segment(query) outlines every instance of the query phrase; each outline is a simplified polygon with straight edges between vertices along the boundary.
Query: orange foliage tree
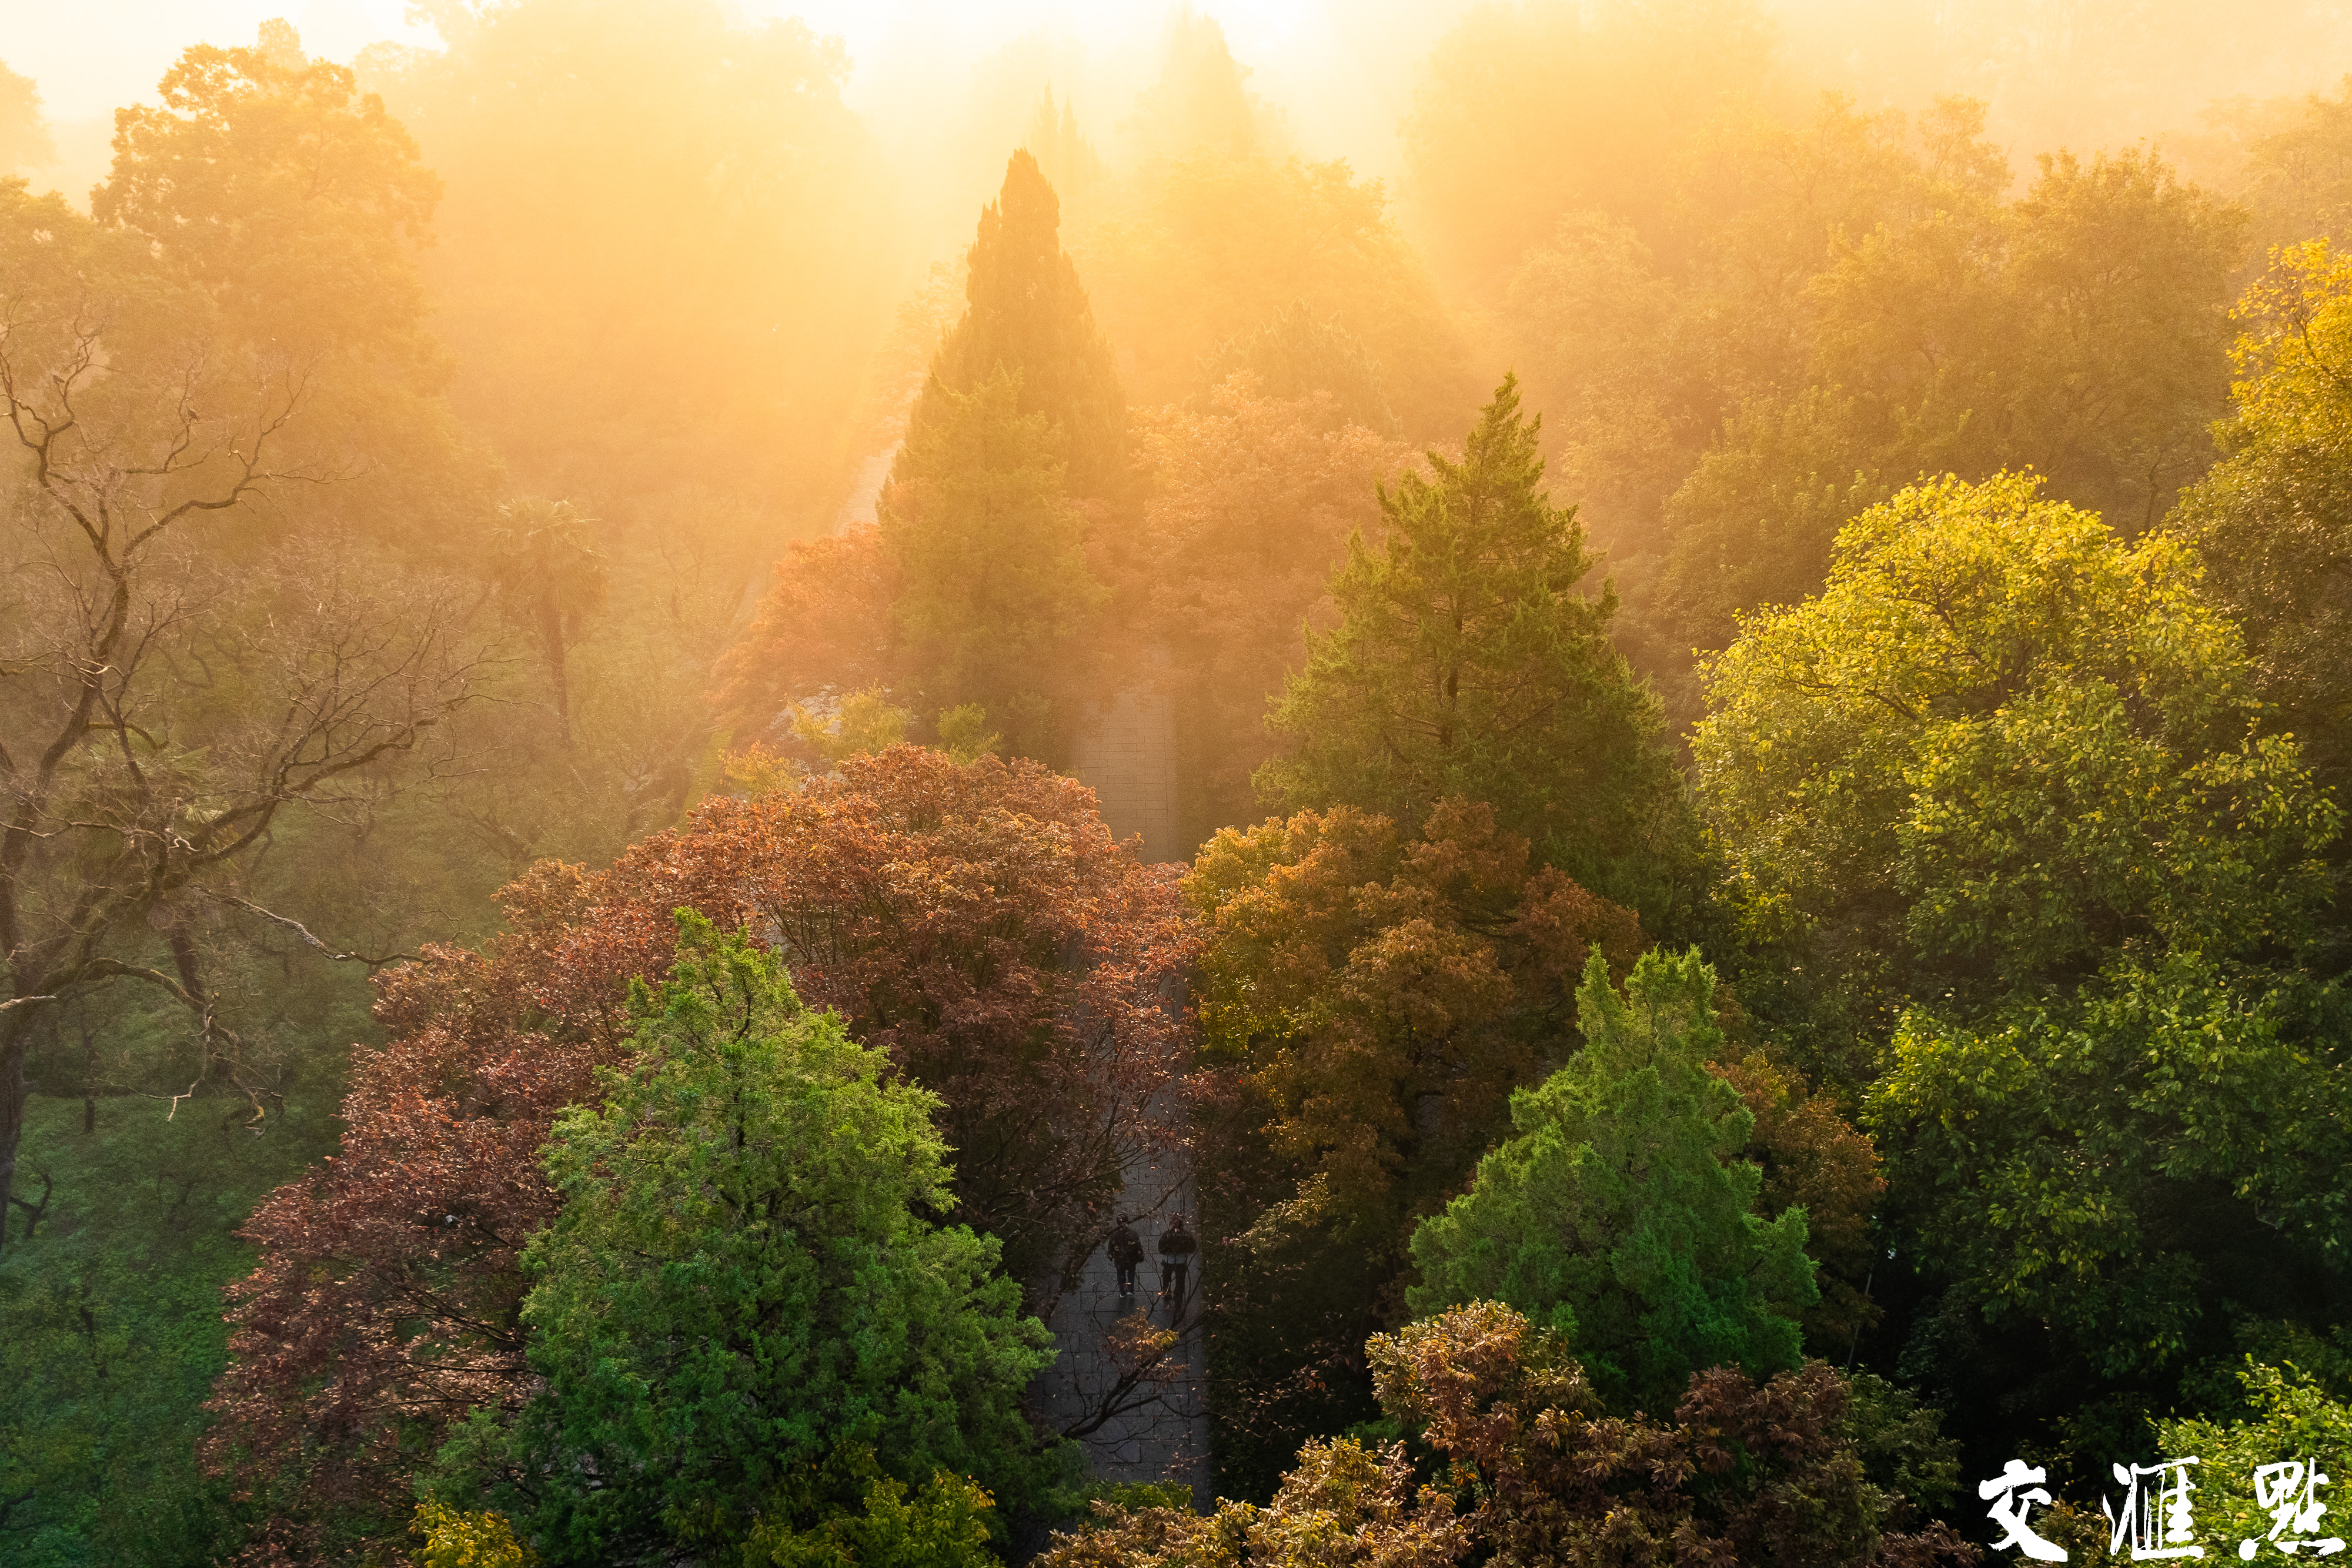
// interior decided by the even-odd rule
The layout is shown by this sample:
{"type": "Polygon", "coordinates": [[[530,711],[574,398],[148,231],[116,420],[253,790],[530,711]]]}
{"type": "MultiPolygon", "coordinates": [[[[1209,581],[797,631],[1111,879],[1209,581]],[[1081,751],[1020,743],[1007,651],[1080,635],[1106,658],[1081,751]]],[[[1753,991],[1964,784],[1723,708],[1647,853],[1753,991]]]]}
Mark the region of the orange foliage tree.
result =
{"type": "Polygon", "coordinates": [[[1496,830],[1491,807],[1456,799],[1439,802],[1417,836],[1387,819],[1344,806],[1220,834],[1199,858],[1186,890],[1214,936],[1202,965],[1201,994],[1207,1051],[1235,1061],[1262,1115],[1268,1149],[1297,1173],[1283,1224],[1329,1224],[1342,1233],[1393,1247],[1406,1215],[1455,1185],[1491,1141],[1512,1088],[1536,1081],[1572,1039],[1572,986],[1595,945],[1622,971],[1642,946],[1638,917],[1533,861],[1527,840],[1496,830]]]}
{"type": "Polygon", "coordinates": [[[750,631],[724,654],[717,667],[712,704],[740,742],[755,739],[799,701],[822,691],[841,694],[894,685],[900,677],[889,612],[898,591],[898,572],[877,527],[870,524],[788,545],[750,631]]]}
{"type": "Polygon", "coordinates": [[[1101,825],[1088,790],[1042,768],[898,747],[791,792],[751,802],[715,800],[600,873],[543,863],[508,889],[509,931],[475,952],[441,947],[383,977],[377,1011],[393,1039],[356,1061],[340,1155],[263,1202],[244,1232],[263,1252],[256,1272],[234,1287],[232,1364],[216,1388],[214,1458],[292,1489],[274,1508],[279,1545],[297,1549],[331,1505],[392,1511],[420,1441],[476,1407],[512,1410],[525,1392],[522,1247],[557,1208],[540,1154],[558,1110],[599,1097],[595,1070],[624,1059],[629,981],[663,977],[674,954],[673,909],[688,906],[781,952],[809,1005],[839,1009],[856,1036],[944,1099],[940,1125],[956,1152],[957,1218],[1002,1238],[1005,1267],[1042,1315],[1093,1247],[1127,1173],[1182,1137],[1182,1109],[1171,1082],[1187,1021],[1169,999],[1195,941],[1169,871],[1144,866],[1101,825]]]}
{"type": "Polygon", "coordinates": [[[1484,803],[1442,801],[1417,835],[1385,819],[1346,806],[1220,833],[1198,858],[1185,891],[1212,935],[1195,983],[1206,1057],[1223,1071],[1195,1167],[1211,1236],[1209,1364],[1223,1391],[1214,1411],[1221,1476],[1236,1490],[1270,1490],[1303,1437],[1374,1416],[1360,1346],[1401,1311],[1404,1239],[1414,1214],[1433,1209],[1465,1176],[1501,1123],[1511,1089],[1541,1078],[1549,1054],[1573,1045],[1571,986],[1594,943],[1622,969],[1642,945],[1637,917],[1533,862],[1526,841],[1500,832],[1484,803]]]}
{"type": "Polygon", "coordinates": [[[1940,1522],[1917,1528],[1914,1502],[1869,1469],[1863,1454],[1870,1421],[1838,1373],[1818,1361],[1759,1384],[1731,1369],[1696,1374],[1670,1424],[1610,1416],[1563,1343],[1502,1304],[1476,1301],[1368,1344],[1382,1407],[1435,1461],[1433,1478],[1417,1487],[1403,1443],[1379,1454],[1347,1437],[1307,1443],[1267,1508],[1226,1501],[1208,1519],[1177,1510],[1097,1504],[1089,1528],[1057,1537],[1040,1568],[1101,1568],[1149,1563],[1224,1568],[1310,1562],[1337,1568],[1427,1568],[1468,1560],[1510,1568],[1542,1564],[1804,1568],[1955,1568],[1981,1560],[1976,1548],[1940,1522]]]}
{"type": "Polygon", "coordinates": [[[1793,1206],[1804,1208],[1807,1223],[1806,1254],[1814,1261],[1821,1296],[1800,1318],[1809,1349],[1825,1356],[1848,1354],[1858,1333],[1876,1323],[1881,1312],[1866,1293],[1871,1275],[1871,1219],[1886,1185],[1873,1140],[1844,1119],[1831,1093],[1807,1086],[1802,1075],[1756,1052],[1739,1061],[1710,1063],[1709,1070],[1736,1088],[1755,1120],[1745,1155],[1764,1171],[1759,1212],[1770,1221],[1793,1206]]]}

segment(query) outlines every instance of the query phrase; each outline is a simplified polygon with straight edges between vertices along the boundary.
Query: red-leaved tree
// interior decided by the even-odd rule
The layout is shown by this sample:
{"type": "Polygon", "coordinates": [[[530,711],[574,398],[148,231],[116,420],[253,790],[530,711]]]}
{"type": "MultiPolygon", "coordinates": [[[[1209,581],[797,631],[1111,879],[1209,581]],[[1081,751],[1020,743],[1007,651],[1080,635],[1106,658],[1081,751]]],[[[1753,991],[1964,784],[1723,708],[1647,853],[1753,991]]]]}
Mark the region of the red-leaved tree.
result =
{"type": "Polygon", "coordinates": [[[1194,1568],[1270,1568],[1310,1561],[1326,1568],[1438,1568],[1467,1559],[1500,1568],[1964,1568],[1983,1560],[1976,1548],[1941,1522],[1921,1522],[1912,1500],[1866,1474],[1864,1426],[1844,1377],[1820,1361],[1759,1384],[1733,1367],[1695,1374],[1669,1424],[1609,1414],[1564,1343],[1504,1304],[1480,1301],[1372,1338],[1366,1347],[1383,1409],[1431,1461],[1418,1488],[1403,1444],[1378,1455],[1346,1438],[1307,1443],[1267,1509],[1227,1501],[1205,1520],[1182,1511],[1098,1503],[1086,1529],[1056,1537],[1039,1568],[1111,1568],[1181,1563],[1194,1568]]]}
{"type": "Polygon", "coordinates": [[[836,695],[895,684],[902,677],[890,612],[899,591],[898,566],[883,546],[879,528],[867,525],[789,544],[749,631],[720,660],[711,703],[740,742],[756,740],[795,704],[828,692],[836,695]]]}
{"type": "Polygon", "coordinates": [[[840,773],[755,802],[715,799],[601,873],[542,864],[508,889],[509,931],[477,952],[440,948],[383,977],[377,1011],[393,1039],[356,1062],[341,1154],[264,1202],[244,1231],[263,1250],[259,1267],[234,1288],[232,1363],[215,1390],[215,1461],[278,1485],[270,1550],[300,1552],[336,1511],[387,1518],[415,1461],[469,1408],[512,1408],[525,1390],[522,1245],[556,1210],[539,1155],[556,1112],[596,1093],[594,1068],[624,1057],[628,981],[665,976],[674,950],[673,910],[688,906],[779,949],[810,1005],[838,1009],[857,1034],[945,1100],[940,1124],[956,1153],[958,1219],[996,1234],[1042,1316],[1095,1245],[1126,1174],[1182,1136],[1179,1061],[1187,1023],[1174,995],[1196,942],[1169,869],[1147,866],[1103,828],[1090,791],[1034,764],[971,763],[905,746],[844,763],[840,773]]]}

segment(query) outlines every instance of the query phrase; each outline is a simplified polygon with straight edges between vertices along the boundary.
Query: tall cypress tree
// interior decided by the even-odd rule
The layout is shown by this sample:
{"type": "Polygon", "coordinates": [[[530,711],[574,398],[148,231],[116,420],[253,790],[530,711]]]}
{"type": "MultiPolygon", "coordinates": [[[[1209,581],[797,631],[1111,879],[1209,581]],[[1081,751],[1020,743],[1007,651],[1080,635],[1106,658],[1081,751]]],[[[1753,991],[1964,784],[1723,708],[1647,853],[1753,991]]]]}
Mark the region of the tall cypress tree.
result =
{"type": "Polygon", "coordinates": [[[1020,382],[1002,370],[967,393],[934,382],[927,394],[928,416],[910,429],[877,510],[883,540],[897,562],[902,587],[893,612],[914,685],[900,695],[932,714],[977,703],[1015,753],[1031,757],[1054,757],[1080,636],[1102,593],[1087,571],[1083,550],[1084,519],[1066,496],[1046,416],[1017,412],[1020,382]]]}
{"type": "Polygon", "coordinates": [[[1013,154],[999,201],[984,208],[970,258],[966,312],[942,341],[877,507],[883,537],[904,586],[893,610],[913,685],[904,695],[930,715],[976,704],[1019,754],[1056,757],[1082,650],[1083,622],[1102,597],[1082,554],[1085,517],[1070,497],[1120,497],[1127,490],[1126,409],[1109,349],[1096,327],[1085,292],[1058,240],[1058,200],[1028,150],[1013,154]]]}
{"type": "Polygon", "coordinates": [[[924,425],[950,417],[944,393],[970,394],[1002,372],[1019,378],[1019,413],[1044,415],[1055,428],[1070,495],[1084,497],[1120,494],[1127,476],[1127,411],[1111,350],[1099,332],[1074,265],[1058,241],[1059,200],[1026,149],[1013,153],[998,202],[984,207],[969,259],[966,312],[945,338],[911,415],[908,450],[924,425]]]}
{"type": "Polygon", "coordinates": [[[1267,724],[1292,744],[1255,776],[1261,794],[1292,810],[1349,803],[1416,824],[1436,800],[1454,795],[1490,802],[1505,829],[1527,836],[1550,862],[1617,901],[1635,904],[1653,926],[1675,901],[1661,859],[1687,852],[1692,822],[1670,758],[1660,743],[1658,706],[1607,639],[1614,590],[1589,598],[1576,591],[1595,564],[1571,507],[1554,507],[1544,489],[1538,420],[1522,417],[1515,378],[1507,378],[1481,415],[1458,463],[1430,453],[1434,481],[1411,474],[1380,496],[1386,538],[1376,547],[1356,535],[1330,588],[1343,621],[1329,634],[1309,634],[1307,664],[1273,704],[1267,724]]]}

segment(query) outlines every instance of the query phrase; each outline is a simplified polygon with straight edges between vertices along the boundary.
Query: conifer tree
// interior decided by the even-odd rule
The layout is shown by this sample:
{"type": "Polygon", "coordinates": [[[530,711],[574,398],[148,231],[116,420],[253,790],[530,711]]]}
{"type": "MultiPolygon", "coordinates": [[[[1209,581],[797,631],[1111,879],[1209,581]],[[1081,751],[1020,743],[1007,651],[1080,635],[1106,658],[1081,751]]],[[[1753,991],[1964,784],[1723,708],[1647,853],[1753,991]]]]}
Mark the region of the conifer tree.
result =
{"type": "Polygon", "coordinates": [[[1659,744],[1657,706],[1606,638],[1616,599],[1609,584],[1594,598],[1576,591],[1595,564],[1571,507],[1554,507],[1544,489],[1538,419],[1521,417],[1515,377],[1506,379],[1470,434],[1459,463],[1430,453],[1434,481],[1412,474],[1379,496],[1386,537],[1376,546],[1355,535],[1330,587],[1343,621],[1328,634],[1309,634],[1307,664],[1273,704],[1267,724],[1292,745],[1255,776],[1260,794],[1292,810],[1349,803],[1416,825],[1436,800],[1454,795],[1492,803],[1502,829],[1528,838],[1548,861],[1607,896],[1642,905],[1646,923],[1664,901],[1657,860],[1680,849],[1689,819],[1669,758],[1659,744]]]}
{"type": "Polygon", "coordinates": [[[1064,475],[1045,414],[1020,412],[1020,377],[1001,370],[966,393],[935,382],[926,395],[927,418],[910,428],[878,508],[883,544],[897,564],[902,587],[893,610],[915,689],[906,695],[931,715],[977,703],[1020,755],[1040,756],[1055,731],[1055,697],[1064,692],[1074,643],[1100,596],[1082,553],[1084,520],[1064,492],[1064,475]]]}
{"type": "Polygon", "coordinates": [[[553,1563],[638,1561],[688,1548],[726,1556],[757,1524],[804,1526],[808,1472],[848,1444],[870,1448],[883,1473],[917,1484],[945,1469],[1020,1487],[1035,1451],[1019,1405],[1022,1388],[1054,1354],[1044,1325],[1020,1313],[1020,1285],[998,1273],[999,1240],[930,1218],[952,1207],[948,1146],[932,1123],[939,1097],[898,1077],[886,1053],[851,1040],[838,1014],[807,1009],[775,958],[681,909],[677,961],[666,986],[634,989],[635,1062],[608,1077],[605,1105],[574,1105],[556,1120],[545,1157],[563,1206],[525,1258],[537,1282],[522,1311],[541,1385],[507,1432],[478,1414],[441,1448],[438,1486],[461,1496],[517,1469],[530,1481],[490,1493],[502,1511],[534,1504],[537,1543],[553,1563]]]}
{"type": "Polygon", "coordinates": [[[1024,148],[1036,159],[1045,177],[1061,197],[1076,204],[1105,175],[1105,165],[1091,141],[1081,132],[1076,118],[1074,102],[1066,97],[1058,107],[1049,86],[1034,113],[1024,148]]]}
{"type": "Polygon", "coordinates": [[[1018,377],[1020,413],[1043,415],[1055,429],[1071,495],[1107,497],[1121,490],[1127,467],[1127,412],[1110,347],[1097,328],[1085,289],[1058,240],[1059,200],[1029,150],[1013,153],[998,201],[983,209],[969,261],[966,312],[946,337],[910,417],[906,457],[927,425],[950,417],[949,394],[970,393],[1002,372],[1018,377]]]}
{"type": "Polygon", "coordinates": [[[1596,949],[1577,994],[1584,1049],[1538,1089],[1516,1092],[1510,1108],[1516,1134],[1481,1161],[1470,1190],[1417,1228],[1410,1248],[1424,1281],[1406,1293],[1416,1315],[1482,1299],[1501,1300],[1564,1336],[1612,1406],[1661,1416],[1675,1409],[1693,1372],[1736,1364],[1756,1377],[1798,1365],[1801,1338],[1794,1313],[1817,1299],[1802,1209],[1791,1207],[1769,1224],[1755,1213],[1762,1179],[1759,1166],[1738,1158],[1754,1124],[1736,1089],[1706,1071],[1707,1055],[1722,1042],[1712,1003],[1715,976],[1694,947],[1677,957],[1654,950],[1639,958],[1621,997],[1596,949]]]}

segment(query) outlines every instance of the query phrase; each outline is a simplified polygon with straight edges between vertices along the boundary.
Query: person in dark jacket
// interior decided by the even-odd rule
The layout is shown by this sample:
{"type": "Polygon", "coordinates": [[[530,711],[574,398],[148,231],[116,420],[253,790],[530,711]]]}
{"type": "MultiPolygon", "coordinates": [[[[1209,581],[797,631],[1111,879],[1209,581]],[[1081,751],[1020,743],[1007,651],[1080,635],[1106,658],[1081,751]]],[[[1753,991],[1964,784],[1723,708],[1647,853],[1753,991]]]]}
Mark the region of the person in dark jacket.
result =
{"type": "Polygon", "coordinates": [[[1171,1322],[1181,1313],[1187,1287],[1187,1275],[1192,1256],[1197,1249],[1197,1239],[1189,1229],[1185,1215],[1179,1213],[1172,1217],[1158,1243],[1160,1263],[1160,1299],[1170,1306],[1171,1322]]]}
{"type": "Polygon", "coordinates": [[[1109,1238],[1108,1252],[1117,1269],[1119,1297],[1122,1302],[1132,1300],[1137,1268],[1144,1259],[1145,1254],[1139,1237],[1123,1217],[1109,1238]]]}

